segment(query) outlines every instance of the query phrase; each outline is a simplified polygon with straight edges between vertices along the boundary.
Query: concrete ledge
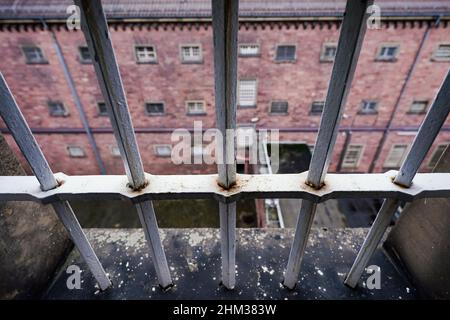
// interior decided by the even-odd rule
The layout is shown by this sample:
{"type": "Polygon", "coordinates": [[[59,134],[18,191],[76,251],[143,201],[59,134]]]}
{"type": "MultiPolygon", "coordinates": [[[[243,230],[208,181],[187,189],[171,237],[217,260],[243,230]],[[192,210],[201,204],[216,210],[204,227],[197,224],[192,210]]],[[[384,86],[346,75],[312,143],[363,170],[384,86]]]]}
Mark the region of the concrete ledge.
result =
{"type": "Polygon", "coordinates": [[[238,229],[237,240],[237,285],[235,290],[229,291],[219,285],[221,267],[219,234],[217,229],[162,229],[161,234],[175,286],[168,292],[162,292],[157,283],[156,277],[143,234],[140,229],[87,229],[87,235],[105,268],[110,275],[114,285],[105,292],[99,292],[95,287],[95,281],[76,250],[71,253],[68,259],[55,278],[44,298],[49,299],[250,299],[417,299],[418,293],[394,267],[379,249],[371,263],[381,267],[381,289],[370,290],[362,286],[356,289],[350,289],[343,285],[345,274],[349,269],[364,238],[367,229],[337,229],[333,230],[317,229],[312,230],[301,273],[301,279],[295,290],[290,291],[282,287],[281,282],[293,235],[293,229],[238,229]],[[69,276],[66,272],[67,265],[76,264],[82,269],[81,280],[81,289],[67,290],[66,281],[69,276]]]}

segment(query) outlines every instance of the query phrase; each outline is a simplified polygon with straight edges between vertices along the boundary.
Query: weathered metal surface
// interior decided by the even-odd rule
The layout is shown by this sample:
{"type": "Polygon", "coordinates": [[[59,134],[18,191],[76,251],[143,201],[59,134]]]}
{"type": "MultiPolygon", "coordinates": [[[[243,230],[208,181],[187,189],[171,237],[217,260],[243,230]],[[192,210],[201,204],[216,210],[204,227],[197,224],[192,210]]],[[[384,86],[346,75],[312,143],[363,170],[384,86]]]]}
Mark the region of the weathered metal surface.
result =
{"type": "MultiPolygon", "coordinates": [[[[236,183],[236,152],[234,131],[236,127],[236,98],[237,76],[237,60],[238,16],[239,0],[225,0],[223,1],[212,1],[212,17],[214,48],[214,70],[216,121],[217,128],[222,135],[222,142],[219,146],[218,177],[217,183],[227,190],[236,183]]],[[[222,281],[225,287],[233,289],[235,285],[235,253],[236,203],[219,203],[220,219],[222,259],[222,281]]]]}
{"type": "MultiPolygon", "coordinates": [[[[367,9],[373,2],[373,0],[353,1],[348,0],[346,7],[335,58],[319,130],[310,164],[307,180],[308,185],[318,189],[322,187],[328,168],[337,135],[339,124],[356,67],[366,28],[366,24],[368,16],[367,9]]],[[[302,201],[299,218],[297,223],[295,239],[291,249],[285,275],[284,285],[291,289],[296,285],[304,251],[315,212],[316,206],[306,201],[302,201]]]]}
{"type": "Polygon", "coordinates": [[[296,198],[305,199],[315,202],[322,202],[329,199],[346,198],[395,198],[406,201],[429,197],[450,197],[450,173],[420,173],[416,175],[411,188],[405,188],[392,183],[397,171],[389,171],[382,174],[328,174],[325,181],[325,186],[318,190],[311,188],[305,184],[307,172],[299,174],[259,175],[251,175],[237,174],[237,183],[233,188],[226,190],[217,185],[217,175],[150,175],[151,183],[141,190],[135,191],[126,186],[127,176],[69,176],[59,173],[54,175],[61,184],[58,188],[47,191],[42,191],[36,178],[31,176],[0,176],[0,201],[11,200],[21,200],[40,201],[44,203],[49,203],[61,200],[90,200],[129,199],[135,203],[147,200],[176,199],[191,198],[195,199],[208,198],[214,198],[223,202],[234,202],[241,198],[296,198]]]}
{"type": "MultiPolygon", "coordinates": [[[[128,178],[128,183],[135,191],[144,188],[148,182],[145,175],[136,139],[120,74],[106,20],[100,0],[74,0],[81,10],[81,26],[87,42],[90,54],[94,57],[93,62],[100,87],[107,106],[109,116],[128,178]]],[[[152,203],[150,202],[136,205],[140,220],[143,227],[154,259],[160,285],[168,288],[172,283],[164,251],[159,236],[157,223],[152,203]]]]}
{"type": "MultiPolygon", "coordinates": [[[[0,115],[3,119],[5,123],[11,131],[16,142],[33,171],[36,177],[31,177],[37,184],[38,190],[56,190],[59,184],[53,174],[43,154],[21,112],[3,76],[0,73],[0,115]]],[[[95,253],[89,243],[69,203],[65,201],[53,202],[53,207],[58,216],[78,249],[85,260],[94,276],[97,280],[100,287],[103,290],[107,289],[111,283],[95,253]]],[[[12,184],[2,184],[2,187],[7,188],[12,187],[12,184]]]]}
{"type": "MultiPolygon", "coordinates": [[[[435,139],[446,119],[450,111],[450,70],[449,70],[415,138],[411,148],[402,164],[400,169],[393,182],[395,184],[409,188],[423,160],[430,149],[435,139]]],[[[358,254],[352,267],[345,280],[345,284],[351,287],[355,287],[358,283],[360,277],[380,242],[391,220],[399,205],[399,201],[395,199],[386,199],[383,204],[358,254]]]]}
{"type": "MultiPolygon", "coordinates": [[[[280,283],[283,276],[283,265],[289,252],[294,233],[292,229],[237,229],[237,238],[239,242],[236,253],[238,266],[236,278],[238,281],[234,290],[228,290],[220,285],[221,269],[221,246],[219,229],[160,229],[174,281],[174,287],[168,292],[164,292],[154,283],[149,283],[149,278],[156,280],[156,274],[153,270],[151,257],[148,253],[143,232],[139,229],[89,229],[87,233],[91,242],[110,272],[114,287],[104,292],[93,291],[94,282],[91,275],[85,272],[81,273],[81,290],[68,290],[66,284],[68,275],[66,271],[67,267],[74,264],[85,270],[85,266],[76,251],[71,254],[58,273],[45,299],[93,299],[97,300],[116,299],[163,299],[182,300],[205,299],[211,300],[234,299],[264,300],[325,299],[419,299],[417,291],[390,262],[381,250],[377,250],[374,261],[381,269],[380,290],[364,288],[351,289],[342,284],[346,272],[350,266],[357,249],[357,244],[362,242],[367,229],[312,229],[300,276],[301,282],[295,290],[286,290],[280,283]]],[[[365,279],[371,274],[364,274],[365,279]]]]}

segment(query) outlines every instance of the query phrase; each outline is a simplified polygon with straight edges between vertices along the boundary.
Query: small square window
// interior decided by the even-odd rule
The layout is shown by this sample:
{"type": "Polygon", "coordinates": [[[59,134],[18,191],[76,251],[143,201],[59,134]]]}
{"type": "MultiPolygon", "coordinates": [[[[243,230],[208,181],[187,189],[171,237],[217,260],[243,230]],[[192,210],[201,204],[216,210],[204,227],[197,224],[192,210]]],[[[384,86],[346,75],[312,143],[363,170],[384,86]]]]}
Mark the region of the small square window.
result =
{"type": "Polygon", "coordinates": [[[343,169],[344,168],[357,168],[359,164],[361,156],[362,156],[364,147],[363,145],[351,144],[347,147],[345,154],[342,164],[343,169]]]}
{"type": "Polygon", "coordinates": [[[239,80],[238,85],[238,105],[241,107],[255,107],[256,105],[257,93],[257,81],[255,80],[239,80]]]}
{"type": "Polygon", "coordinates": [[[70,157],[79,158],[86,157],[86,156],[85,152],[83,148],[79,146],[68,146],[67,149],[68,153],[70,157]]]}
{"type": "Polygon", "coordinates": [[[155,145],[154,147],[155,153],[157,156],[162,157],[170,157],[172,149],[170,145],[155,145]]]}
{"type": "Polygon", "coordinates": [[[190,114],[205,114],[205,109],[204,102],[202,101],[187,101],[186,103],[187,109],[187,113],[190,114]]]}
{"type": "Polygon", "coordinates": [[[378,108],[378,102],[374,101],[365,101],[365,100],[361,102],[360,111],[359,113],[364,114],[374,114],[378,112],[377,110],[378,108]]]}
{"type": "Polygon", "coordinates": [[[150,46],[139,45],[135,46],[135,51],[136,59],[138,63],[156,63],[157,59],[156,50],[154,46],[150,46]]]}
{"type": "Polygon", "coordinates": [[[425,113],[428,105],[428,101],[413,101],[409,110],[409,113],[425,113]]]}
{"type": "Polygon", "coordinates": [[[254,57],[259,56],[260,52],[260,48],[258,44],[239,44],[239,56],[244,57],[254,57]]]}
{"type": "Polygon", "coordinates": [[[334,61],[337,49],[337,44],[333,43],[325,43],[323,46],[320,58],[320,61],[325,62],[330,62],[334,61]]]}
{"type": "Polygon", "coordinates": [[[440,158],[446,149],[448,145],[449,144],[441,144],[436,147],[428,163],[428,167],[430,168],[434,168],[438,162],[440,158]]]}
{"type": "Polygon", "coordinates": [[[275,114],[286,114],[288,111],[288,102],[286,101],[276,101],[271,103],[270,112],[270,113],[275,114]]]}
{"type": "Polygon", "coordinates": [[[404,144],[397,144],[393,145],[387,157],[383,166],[385,168],[399,168],[406,154],[408,147],[408,145],[404,144]]]}
{"type": "Polygon", "coordinates": [[[98,115],[101,116],[108,116],[108,114],[107,107],[105,102],[99,102],[97,103],[98,115]]]}
{"type": "Polygon", "coordinates": [[[314,101],[311,106],[310,114],[311,113],[313,115],[320,115],[323,111],[324,105],[324,101],[314,101]]]}
{"type": "Polygon", "coordinates": [[[120,150],[118,146],[116,145],[112,145],[114,146],[110,146],[111,155],[114,157],[121,157],[120,150]]]}
{"type": "Polygon", "coordinates": [[[450,43],[445,43],[447,44],[439,44],[437,49],[434,51],[432,59],[436,61],[450,61],[450,43]]]}
{"type": "Polygon", "coordinates": [[[79,49],[80,62],[85,63],[92,63],[92,59],[88,48],[87,46],[80,46],[79,49]]]}
{"type": "Polygon", "coordinates": [[[382,45],[378,51],[377,60],[384,61],[393,61],[395,60],[398,53],[399,47],[398,45],[382,45]]]}
{"type": "Polygon", "coordinates": [[[23,52],[26,60],[26,63],[31,64],[44,64],[48,63],[44,56],[42,51],[39,47],[35,46],[25,46],[21,48],[23,52]]]}
{"type": "Polygon", "coordinates": [[[202,50],[200,45],[182,45],[181,48],[181,58],[183,63],[195,63],[202,62],[202,50]]]}
{"type": "Polygon", "coordinates": [[[281,61],[279,62],[288,61],[295,61],[296,46],[294,45],[278,45],[276,51],[276,61],[281,61]]]}
{"type": "Polygon", "coordinates": [[[48,104],[49,112],[50,116],[59,117],[64,117],[69,115],[69,114],[63,103],[58,101],[49,101],[48,104]]]}
{"type": "Polygon", "coordinates": [[[164,102],[150,102],[145,104],[145,108],[147,115],[164,115],[165,111],[165,109],[164,102]]]}

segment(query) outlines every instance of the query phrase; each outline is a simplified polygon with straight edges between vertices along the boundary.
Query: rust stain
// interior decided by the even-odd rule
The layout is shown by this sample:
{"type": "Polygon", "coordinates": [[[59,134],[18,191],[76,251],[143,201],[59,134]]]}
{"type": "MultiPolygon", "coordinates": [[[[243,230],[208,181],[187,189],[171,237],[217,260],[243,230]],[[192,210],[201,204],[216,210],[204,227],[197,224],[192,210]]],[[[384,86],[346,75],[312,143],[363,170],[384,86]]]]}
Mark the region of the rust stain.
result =
{"type": "Polygon", "coordinates": [[[149,183],[148,179],[145,179],[145,183],[137,188],[133,188],[130,184],[131,183],[127,183],[127,187],[130,189],[131,189],[132,192],[136,192],[136,193],[140,192],[144,189],[149,185],[149,183]]]}

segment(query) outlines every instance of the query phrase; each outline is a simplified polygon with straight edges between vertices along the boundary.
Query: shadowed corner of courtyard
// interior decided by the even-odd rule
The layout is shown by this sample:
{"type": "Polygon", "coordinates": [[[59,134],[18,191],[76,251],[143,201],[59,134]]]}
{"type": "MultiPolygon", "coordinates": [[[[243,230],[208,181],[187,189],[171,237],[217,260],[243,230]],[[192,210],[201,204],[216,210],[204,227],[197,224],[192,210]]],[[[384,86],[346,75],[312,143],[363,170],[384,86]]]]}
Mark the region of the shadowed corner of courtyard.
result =
{"type": "MultiPolygon", "coordinates": [[[[153,201],[153,203],[159,227],[164,228],[219,228],[219,210],[217,201],[207,199],[181,199],[179,200],[167,200],[153,201]]],[[[138,216],[133,204],[127,201],[113,200],[109,201],[71,201],[71,204],[81,224],[85,228],[137,228],[141,227],[138,216]]],[[[245,228],[257,226],[255,201],[250,199],[237,201],[237,227],[245,228]]]]}

